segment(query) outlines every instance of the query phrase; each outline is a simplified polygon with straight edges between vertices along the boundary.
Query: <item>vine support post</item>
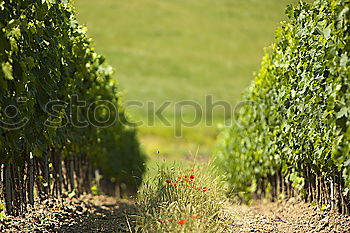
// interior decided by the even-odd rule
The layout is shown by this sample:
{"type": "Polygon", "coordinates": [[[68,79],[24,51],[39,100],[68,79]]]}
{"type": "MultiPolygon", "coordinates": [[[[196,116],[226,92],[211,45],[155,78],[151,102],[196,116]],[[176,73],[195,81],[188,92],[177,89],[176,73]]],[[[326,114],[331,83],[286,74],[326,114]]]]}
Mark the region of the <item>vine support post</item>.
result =
{"type": "Polygon", "coordinates": [[[330,187],[330,193],[331,203],[331,207],[332,209],[336,209],[337,203],[336,205],[335,194],[335,186],[334,188],[335,184],[334,186],[335,177],[334,176],[332,180],[331,178],[330,187]]]}
{"type": "Polygon", "coordinates": [[[33,205],[34,205],[34,161],[32,153],[30,151],[30,156],[28,166],[28,176],[29,180],[28,181],[28,199],[30,204],[33,205]]]}
{"type": "Polygon", "coordinates": [[[57,162],[58,168],[57,166],[58,172],[58,193],[61,197],[62,193],[63,180],[62,163],[62,156],[60,152],[61,151],[57,152],[57,162]]]}
{"type": "Polygon", "coordinates": [[[278,201],[280,197],[280,190],[281,192],[280,187],[281,189],[280,175],[279,171],[277,171],[276,174],[276,200],[278,201]]]}
{"type": "Polygon", "coordinates": [[[5,166],[3,170],[3,174],[5,185],[5,195],[4,197],[5,199],[6,213],[10,215],[13,213],[12,202],[12,186],[11,169],[11,165],[9,164],[5,164],[5,166]]]}
{"type": "Polygon", "coordinates": [[[313,193],[315,193],[315,197],[314,199],[317,203],[317,204],[321,206],[323,201],[322,194],[323,190],[322,192],[322,182],[318,176],[315,176],[315,191],[317,191],[313,193]]]}
{"type": "Polygon", "coordinates": [[[70,188],[70,192],[74,192],[72,191],[75,190],[74,172],[74,162],[72,158],[70,158],[69,161],[69,176],[70,188]]]}
{"type": "Polygon", "coordinates": [[[45,182],[43,186],[44,187],[44,191],[45,195],[49,195],[50,188],[50,184],[49,169],[49,161],[48,157],[49,157],[47,153],[46,152],[44,156],[43,167],[43,177],[45,182]]]}

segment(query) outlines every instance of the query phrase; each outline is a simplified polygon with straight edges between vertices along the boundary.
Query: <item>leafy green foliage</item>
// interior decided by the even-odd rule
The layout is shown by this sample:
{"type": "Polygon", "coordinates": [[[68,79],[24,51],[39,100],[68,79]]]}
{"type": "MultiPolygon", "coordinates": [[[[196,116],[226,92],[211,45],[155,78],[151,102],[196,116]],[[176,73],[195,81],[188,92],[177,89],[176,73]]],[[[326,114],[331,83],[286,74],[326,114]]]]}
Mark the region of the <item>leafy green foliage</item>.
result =
{"type": "Polygon", "coordinates": [[[5,209],[4,204],[1,203],[0,206],[0,222],[3,221],[3,220],[5,216],[4,209],[5,209]]]}
{"type": "Polygon", "coordinates": [[[53,148],[66,156],[73,156],[77,154],[89,156],[97,167],[111,178],[133,184],[130,180],[133,175],[140,177],[144,170],[143,165],[145,158],[139,148],[134,129],[125,126],[121,123],[126,117],[123,110],[120,106],[120,100],[116,80],[112,78],[112,68],[106,64],[104,57],[95,53],[91,39],[86,36],[86,28],[78,24],[75,18],[73,9],[67,1],[39,0],[24,1],[6,0],[0,2],[0,111],[0,118],[2,125],[0,132],[1,163],[21,164],[32,152],[34,156],[40,157],[47,152],[48,148],[53,148]],[[92,124],[77,127],[77,122],[90,120],[97,116],[98,120],[105,119],[108,115],[102,110],[104,100],[116,108],[110,108],[109,116],[117,116],[116,122],[108,127],[97,127],[92,124]],[[57,100],[61,103],[55,105],[53,113],[47,111],[47,103],[57,100]],[[18,109],[17,115],[9,116],[6,108],[11,105],[18,109]],[[73,96],[78,96],[79,101],[86,101],[86,105],[80,106],[73,96]],[[21,125],[21,119],[26,119],[25,124],[21,125]]]}
{"type": "Polygon", "coordinates": [[[304,180],[308,178],[305,171],[309,171],[317,177],[323,177],[327,180],[333,180],[339,173],[345,183],[343,193],[346,197],[350,187],[350,160],[349,153],[350,126],[349,109],[350,103],[349,78],[350,72],[349,65],[350,37],[349,22],[350,18],[349,1],[343,0],[317,0],[313,4],[301,3],[295,7],[288,6],[286,13],[290,19],[289,23],[284,23],[276,30],[276,41],[265,53],[260,70],[251,86],[243,97],[250,103],[244,105],[237,117],[239,123],[228,129],[222,134],[219,149],[217,155],[217,161],[228,175],[228,179],[235,191],[253,191],[251,185],[262,179],[272,176],[276,171],[281,170],[295,187],[303,189],[304,180]]]}

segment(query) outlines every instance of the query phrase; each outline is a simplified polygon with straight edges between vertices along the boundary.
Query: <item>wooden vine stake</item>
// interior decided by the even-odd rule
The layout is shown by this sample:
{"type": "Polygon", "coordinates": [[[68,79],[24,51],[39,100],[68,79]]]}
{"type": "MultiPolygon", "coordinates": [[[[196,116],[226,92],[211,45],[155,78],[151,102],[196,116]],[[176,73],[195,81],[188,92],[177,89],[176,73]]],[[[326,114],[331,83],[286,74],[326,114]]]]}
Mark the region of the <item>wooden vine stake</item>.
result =
{"type": "Polygon", "coordinates": [[[11,169],[11,165],[9,164],[5,164],[5,167],[3,171],[4,173],[3,178],[4,176],[5,188],[5,197],[4,195],[6,209],[6,213],[10,215],[11,215],[13,211],[12,206],[12,186],[11,169]]]}
{"type": "Polygon", "coordinates": [[[29,204],[34,205],[34,160],[32,152],[30,152],[29,164],[28,175],[28,196],[29,204]]]}

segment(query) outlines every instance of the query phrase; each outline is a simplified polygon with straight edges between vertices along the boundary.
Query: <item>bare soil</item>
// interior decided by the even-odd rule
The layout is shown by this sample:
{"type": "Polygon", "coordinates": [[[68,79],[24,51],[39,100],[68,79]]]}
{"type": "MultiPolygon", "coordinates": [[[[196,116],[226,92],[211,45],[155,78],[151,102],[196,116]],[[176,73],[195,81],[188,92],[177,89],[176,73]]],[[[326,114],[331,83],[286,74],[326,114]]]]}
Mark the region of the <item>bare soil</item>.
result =
{"type": "MultiPolygon", "coordinates": [[[[31,209],[28,214],[22,217],[15,217],[7,216],[3,223],[0,222],[0,232],[78,232],[129,232],[129,224],[130,216],[136,213],[132,201],[126,200],[119,200],[111,197],[86,195],[79,198],[51,199],[47,200],[40,204],[36,203],[35,208],[31,209]]],[[[229,223],[228,232],[265,232],[292,233],[319,232],[323,233],[340,232],[350,232],[350,216],[343,216],[331,211],[329,212],[323,212],[301,201],[295,199],[291,199],[286,202],[256,202],[250,206],[237,204],[233,204],[226,207],[224,211],[225,217],[229,218],[229,223]]]]}
{"type": "Polygon", "coordinates": [[[327,212],[322,212],[316,207],[311,207],[310,204],[305,203],[296,199],[291,199],[286,202],[257,202],[250,206],[244,205],[232,205],[226,210],[232,219],[232,232],[268,232],[291,233],[322,232],[320,233],[350,232],[350,216],[345,216],[331,211],[327,212]]]}
{"type": "Polygon", "coordinates": [[[35,203],[35,207],[28,212],[24,217],[15,217],[9,216],[5,217],[4,222],[0,224],[0,232],[65,232],[69,233],[80,232],[88,233],[89,232],[128,232],[128,221],[127,216],[134,212],[133,202],[126,200],[118,200],[115,198],[104,196],[98,196],[87,195],[77,198],[53,199],[46,200],[39,205],[39,202],[35,203]]]}

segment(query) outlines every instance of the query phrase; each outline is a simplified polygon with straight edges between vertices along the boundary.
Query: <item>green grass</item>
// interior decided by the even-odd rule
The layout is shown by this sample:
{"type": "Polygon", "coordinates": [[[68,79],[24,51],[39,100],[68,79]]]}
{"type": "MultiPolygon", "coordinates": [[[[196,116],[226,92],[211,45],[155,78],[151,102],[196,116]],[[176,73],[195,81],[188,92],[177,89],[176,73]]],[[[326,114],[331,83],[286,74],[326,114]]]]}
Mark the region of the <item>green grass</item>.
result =
{"type": "Polygon", "coordinates": [[[228,232],[226,228],[227,224],[224,217],[222,208],[227,201],[225,194],[225,187],[223,183],[213,167],[209,164],[199,166],[187,163],[187,165],[182,164],[164,165],[158,165],[155,174],[146,178],[136,198],[136,204],[138,211],[138,216],[133,218],[133,226],[135,226],[134,232],[196,232],[228,232]],[[181,219],[184,224],[178,224],[181,219]]]}
{"type": "Polygon", "coordinates": [[[164,156],[170,159],[175,159],[183,156],[184,155],[187,157],[191,155],[197,154],[200,156],[206,156],[210,154],[211,150],[214,145],[215,140],[218,130],[214,127],[207,127],[202,123],[194,127],[182,127],[182,137],[176,137],[174,134],[174,127],[164,127],[159,123],[152,127],[140,127],[138,132],[140,136],[141,143],[144,147],[145,153],[151,157],[159,157],[158,155],[164,156]]]}
{"type": "MultiPolygon", "coordinates": [[[[238,101],[241,93],[249,84],[253,76],[253,72],[258,70],[264,47],[270,45],[274,38],[274,30],[285,17],[283,13],[286,5],[297,0],[247,0],[243,1],[233,0],[131,0],[127,1],[115,0],[74,0],[80,22],[87,25],[89,35],[94,39],[97,51],[105,55],[109,62],[116,69],[116,77],[120,82],[120,86],[124,91],[125,100],[153,101],[158,105],[164,101],[177,101],[186,99],[195,101],[203,105],[205,96],[209,94],[213,95],[215,100],[223,99],[229,101],[233,104],[238,101]]],[[[174,137],[174,130],[170,127],[165,127],[158,121],[155,127],[142,126],[140,130],[142,141],[147,142],[145,146],[148,153],[153,154],[158,149],[168,156],[186,155],[188,151],[199,146],[202,153],[210,154],[211,146],[215,139],[215,127],[205,127],[203,122],[196,128],[186,130],[183,139],[174,137]],[[203,139],[198,139],[199,134],[210,135],[203,139]]],[[[147,119],[147,107],[129,109],[136,120],[147,119]]],[[[220,111],[215,112],[215,123],[221,122],[223,117],[220,111]]],[[[167,117],[174,120],[174,112],[170,108],[165,111],[167,117]]],[[[184,113],[185,117],[190,118],[194,115],[194,111],[190,110],[184,113]]]]}

